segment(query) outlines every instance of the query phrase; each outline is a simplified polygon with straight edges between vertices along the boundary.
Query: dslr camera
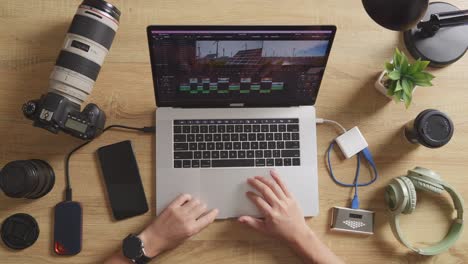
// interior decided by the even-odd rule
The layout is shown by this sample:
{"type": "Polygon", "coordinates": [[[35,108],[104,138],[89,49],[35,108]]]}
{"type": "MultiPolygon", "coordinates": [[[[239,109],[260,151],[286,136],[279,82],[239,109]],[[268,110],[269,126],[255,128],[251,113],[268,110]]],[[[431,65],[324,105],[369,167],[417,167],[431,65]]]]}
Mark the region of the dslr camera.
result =
{"type": "Polygon", "coordinates": [[[92,139],[102,133],[106,119],[105,113],[96,105],[91,103],[86,105],[81,112],[81,106],[91,92],[105,58],[108,53],[119,25],[120,11],[114,6],[102,0],[84,0],[79,7],[68,30],[64,43],[49,79],[49,89],[47,94],[42,95],[40,99],[31,100],[24,104],[22,109],[25,116],[33,121],[34,126],[46,129],[51,132],[57,133],[61,130],[73,136],[87,140],[92,139]]]}

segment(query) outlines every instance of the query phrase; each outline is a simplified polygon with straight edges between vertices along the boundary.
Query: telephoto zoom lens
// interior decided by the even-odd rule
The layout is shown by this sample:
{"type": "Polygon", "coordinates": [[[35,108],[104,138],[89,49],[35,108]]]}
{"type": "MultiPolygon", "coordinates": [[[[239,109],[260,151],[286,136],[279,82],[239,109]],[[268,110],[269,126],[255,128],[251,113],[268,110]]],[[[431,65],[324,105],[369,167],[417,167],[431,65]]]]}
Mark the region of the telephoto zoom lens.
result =
{"type": "Polygon", "coordinates": [[[36,199],[42,197],[51,191],[55,183],[55,175],[51,166],[46,162],[42,160],[33,159],[31,160],[19,160],[8,163],[0,172],[0,189],[8,196],[14,198],[21,198],[36,199]]]}
{"type": "Polygon", "coordinates": [[[84,0],[79,7],[74,17],[67,34],[62,48],[50,77],[49,86],[49,92],[57,93],[65,97],[71,101],[80,105],[86,100],[88,95],[92,92],[93,87],[105,58],[108,53],[119,25],[120,11],[114,6],[102,0],[84,0]]]}

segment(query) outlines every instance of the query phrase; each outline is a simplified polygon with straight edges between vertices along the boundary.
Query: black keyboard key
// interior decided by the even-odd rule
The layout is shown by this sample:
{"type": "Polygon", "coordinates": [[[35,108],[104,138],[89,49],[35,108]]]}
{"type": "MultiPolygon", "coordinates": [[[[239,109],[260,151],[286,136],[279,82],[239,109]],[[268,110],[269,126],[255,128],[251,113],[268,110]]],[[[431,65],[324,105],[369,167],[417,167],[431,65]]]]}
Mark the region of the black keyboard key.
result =
{"type": "Polygon", "coordinates": [[[194,157],[192,158],[197,159],[201,159],[202,157],[202,152],[200,151],[195,151],[193,154],[194,157]]]}
{"type": "Polygon", "coordinates": [[[190,126],[183,126],[183,133],[187,133],[186,134],[190,133],[191,129],[190,130],[190,126]]]}
{"type": "Polygon", "coordinates": [[[293,166],[300,166],[300,158],[293,158],[292,160],[293,166]]]}
{"type": "Polygon", "coordinates": [[[219,151],[212,151],[211,154],[212,159],[217,159],[221,156],[220,155],[219,151]]]}
{"type": "Polygon", "coordinates": [[[208,126],[204,125],[202,126],[200,126],[200,132],[203,133],[208,133],[208,126]]]}
{"type": "Polygon", "coordinates": [[[251,150],[250,150],[248,151],[247,152],[247,158],[254,158],[255,156],[255,152],[251,150]]]}
{"type": "Polygon", "coordinates": [[[286,125],[279,125],[278,127],[278,131],[281,132],[286,132],[286,125]]]}
{"type": "Polygon", "coordinates": [[[239,159],[227,160],[223,160],[219,159],[221,160],[212,160],[212,167],[254,167],[255,165],[255,160],[253,159],[239,159]]]}
{"type": "Polygon", "coordinates": [[[270,125],[270,132],[277,132],[278,130],[278,126],[276,125],[270,125]]]}
{"type": "Polygon", "coordinates": [[[257,133],[257,140],[260,141],[264,141],[265,139],[265,134],[263,133],[257,133]]]}
{"type": "Polygon", "coordinates": [[[239,135],[240,142],[241,141],[247,141],[248,139],[247,134],[243,133],[239,135]]]}
{"type": "Polygon", "coordinates": [[[250,125],[244,125],[244,132],[251,132],[252,130],[252,126],[250,125]]]}
{"type": "Polygon", "coordinates": [[[231,141],[231,139],[230,134],[223,134],[222,136],[222,140],[225,141],[231,141]]]}
{"type": "Polygon", "coordinates": [[[256,141],[256,134],[254,133],[250,133],[249,135],[248,133],[248,137],[249,141],[256,141]]]}
{"type": "Polygon", "coordinates": [[[253,130],[252,128],[253,132],[260,132],[260,125],[253,125],[253,130]]]}
{"type": "Polygon", "coordinates": [[[203,159],[210,159],[211,155],[210,151],[203,151],[203,159]]]}
{"type": "Polygon", "coordinates": [[[285,158],[286,157],[300,157],[300,151],[298,150],[282,150],[281,152],[281,156],[285,158]]]}
{"type": "Polygon", "coordinates": [[[268,149],[275,149],[276,147],[276,142],[270,141],[272,142],[268,142],[268,149]]]}
{"type": "Polygon", "coordinates": [[[235,132],[239,132],[237,133],[243,132],[243,125],[235,125],[235,132]]]}
{"type": "Polygon", "coordinates": [[[189,149],[192,150],[197,150],[197,143],[189,143],[189,149]]]}
{"type": "Polygon", "coordinates": [[[174,137],[174,142],[186,142],[187,137],[185,136],[187,135],[179,134],[175,134],[174,137]]]}
{"type": "Polygon", "coordinates": [[[248,142],[242,142],[242,149],[246,150],[244,149],[250,149],[250,143],[248,142]]]}
{"type": "Polygon", "coordinates": [[[299,133],[292,133],[292,138],[291,136],[292,140],[299,140],[299,133]]]}
{"type": "Polygon", "coordinates": [[[174,168],[182,168],[182,161],[180,160],[174,160],[174,168]]]}
{"type": "Polygon", "coordinates": [[[232,150],[233,146],[233,143],[231,142],[225,142],[224,145],[224,149],[228,150],[232,150]]]}
{"type": "Polygon", "coordinates": [[[261,132],[269,132],[269,125],[261,125],[261,132]]]}
{"type": "Polygon", "coordinates": [[[270,150],[265,150],[264,153],[264,157],[267,158],[271,158],[272,156],[272,151],[270,150]]]}
{"type": "Polygon", "coordinates": [[[265,141],[260,142],[260,146],[259,144],[260,148],[261,149],[267,149],[268,147],[267,142],[265,141]]]}
{"type": "Polygon", "coordinates": [[[251,149],[258,149],[259,147],[258,142],[251,142],[251,149]]]}
{"type": "Polygon", "coordinates": [[[212,141],[213,139],[213,135],[211,134],[205,134],[205,141],[212,141]]]}
{"type": "Polygon", "coordinates": [[[220,153],[220,157],[221,159],[228,158],[228,151],[221,151],[220,153]]]}
{"type": "Polygon", "coordinates": [[[234,126],[232,125],[227,125],[226,128],[226,132],[231,133],[235,132],[234,131],[234,126]]]}
{"type": "Polygon", "coordinates": [[[180,126],[174,126],[173,128],[174,134],[178,133],[182,133],[182,127],[180,126]]]}
{"type": "Polygon", "coordinates": [[[285,140],[286,141],[291,139],[291,134],[289,133],[283,133],[283,140],[285,140]]]}
{"type": "Polygon", "coordinates": [[[271,166],[269,167],[274,166],[274,159],[266,159],[266,166],[271,166]]]}
{"type": "Polygon", "coordinates": [[[239,159],[240,158],[246,158],[246,152],[244,151],[238,151],[237,155],[239,159]]]}
{"type": "Polygon", "coordinates": [[[266,133],[266,139],[267,141],[271,141],[274,140],[274,134],[272,133],[266,133]]]}
{"type": "Polygon", "coordinates": [[[221,134],[214,134],[213,136],[213,140],[218,142],[221,141],[222,137],[221,139],[221,134]]]}
{"type": "Polygon", "coordinates": [[[255,162],[255,166],[259,167],[261,166],[265,166],[266,164],[266,160],[264,159],[256,159],[255,162]]]}
{"type": "Polygon", "coordinates": [[[189,160],[183,160],[183,168],[190,168],[191,166],[191,161],[189,160]]]}
{"type": "Polygon", "coordinates": [[[187,142],[194,142],[195,140],[195,135],[193,134],[188,134],[187,137],[187,142]]]}
{"type": "Polygon", "coordinates": [[[215,125],[210,125],[209,128],[209,133],[216,133],[217,131],[217,129],[215,125]]]}
{"type": "Polygon", "coordinates": [[[299,125],[297,124],[288,124],[287,127],[287,131],[290,132],[299,132],[299,125]]]}
{"type": "Polygon", "coordinates": [[[292,164],[291,158],[285,158],[284,161],[284,166],[291,166],[292,164]]]}
{"type": "Polygon", "coordinates": [[[231,141],[239,141],[239,134],[231,134],[231,141]]]}
{"type": "Polygon", "coordinates": [[[174,143],[174,150],[179,151],[188,150],[189,148],[188,143],[174,143]]]}
{"type": "Polygon", "coordinates": [[[206,150],[206,143],[198,143],[198,150],[206,150]]]}
{"type": "Polygon", "coordinates": [[[233,147],[235,150],[240,150],[241,148],[241,142],[234,142],[233,147]]]}
{"type": "Polygon", "coordinates": [[[276,160],[275,158],[275,166],[283,166],[283,160],[281,158],[277,158],[276,160]]]}
{"type": "Polygon", "coordinates": [[[281,151],[279,150],[273,150],[273,157],[275,157],[276,158],[281,157],[281,151]]]}
{"type": "Polygon", "coordinates": [[[193,153],[191,152],[181,152],[178,151],[174,152],[174,159],[192,159],[193,157],[193,153]]]}
{"type": "Polygon", "coordinates": [[[282,133],[275,133],[274,135],[274,139],[277,141],[282,140],[282,133]]]}
{"type": "Polygon", "coordinates": [[[263,151],[262,150],[258,150],[256,151],[255,152],[255,157],[258,158],[263,158],[263,151]]]}
{"type": "Polygon", "coordinates": [[[200,166],[200,161],[198,160],[192,160],[192,168],[199,168],[200,166]]]}
{"type": "Polygon", "coordinates": [[[218,125],[217,128],[217,133],[225,133],[226,131],[226,126],[224,125],[218,125]]]}
{"type": "Polygon", "coordinates": [[[229,151],[229,157],[230,159],[234,159],[237,158],[237,151],[229,151]]]}
{"type": "Polygon", "coordinates": [[[208,143],[207,144],[207,150],[214,150],[215,148],[215,143],[211,142],[210,142],[208,143]]]}
{"type": "Polygon", "coordinates": [[[191,126],[191,133],[195,134],[199,133],[199,126],[191,126]]]}
{"type": "Polygon", "coordinates": [[[204,168],[209,168],[211,165],[210,160],[202,160],[201,163],[201,167],[204,168]]]}
{"type": "Polygon", "coordinates": [[[285,147],[284,141],[280,141],[276,142],[277,144],[277,149],[284,149],[285,147]]]}
{"type": "Polygon", "coordinates": [[[204,141],[204,137],[203,134],[196,134],[196,140],[197,142],[201,142],[204,141]]]}
{"type": "Polygon", "coordinates": [[[219,142],[215,144],[216,150],[223,150],[224,148],[224,144],[220,142],[219,142]]]}
{"type": "Polygon", "coordinates": [[[301,146],[300,145],[299,141],[289,141],[285,143],[286,149],[297,149],[301,146]]]}

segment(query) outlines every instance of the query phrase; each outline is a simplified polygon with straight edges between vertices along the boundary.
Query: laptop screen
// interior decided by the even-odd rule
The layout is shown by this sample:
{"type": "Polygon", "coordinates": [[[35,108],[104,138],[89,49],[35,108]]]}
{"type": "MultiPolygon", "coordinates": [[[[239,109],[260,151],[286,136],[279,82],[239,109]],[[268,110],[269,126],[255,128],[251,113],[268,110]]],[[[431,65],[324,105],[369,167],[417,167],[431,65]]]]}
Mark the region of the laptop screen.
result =
{"type": "Polygon", "coordinates": [[[231,105],[262,106],[314,105],[316,99],[336,30],[335,26],[149,26],[148,36],[156,100],[158,106],[174,106],[223,107],[231,105]]]}

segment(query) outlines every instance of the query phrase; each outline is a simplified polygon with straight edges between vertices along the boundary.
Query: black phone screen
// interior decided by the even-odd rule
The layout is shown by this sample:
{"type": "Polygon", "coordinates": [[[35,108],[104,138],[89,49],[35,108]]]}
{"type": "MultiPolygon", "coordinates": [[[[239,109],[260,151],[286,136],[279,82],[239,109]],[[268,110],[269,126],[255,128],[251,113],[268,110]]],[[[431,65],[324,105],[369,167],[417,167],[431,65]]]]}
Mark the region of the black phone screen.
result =
{"type": "Polygon", "coordinates": [[[99,148],[97,152],[99,158],[106,187],[113,214],[115,219],[119,220],[142,214],[148,211],[148,207],[138,168],[135,156],[132,147],[131,142],[127,140],[117,143],[99,148]]]}

